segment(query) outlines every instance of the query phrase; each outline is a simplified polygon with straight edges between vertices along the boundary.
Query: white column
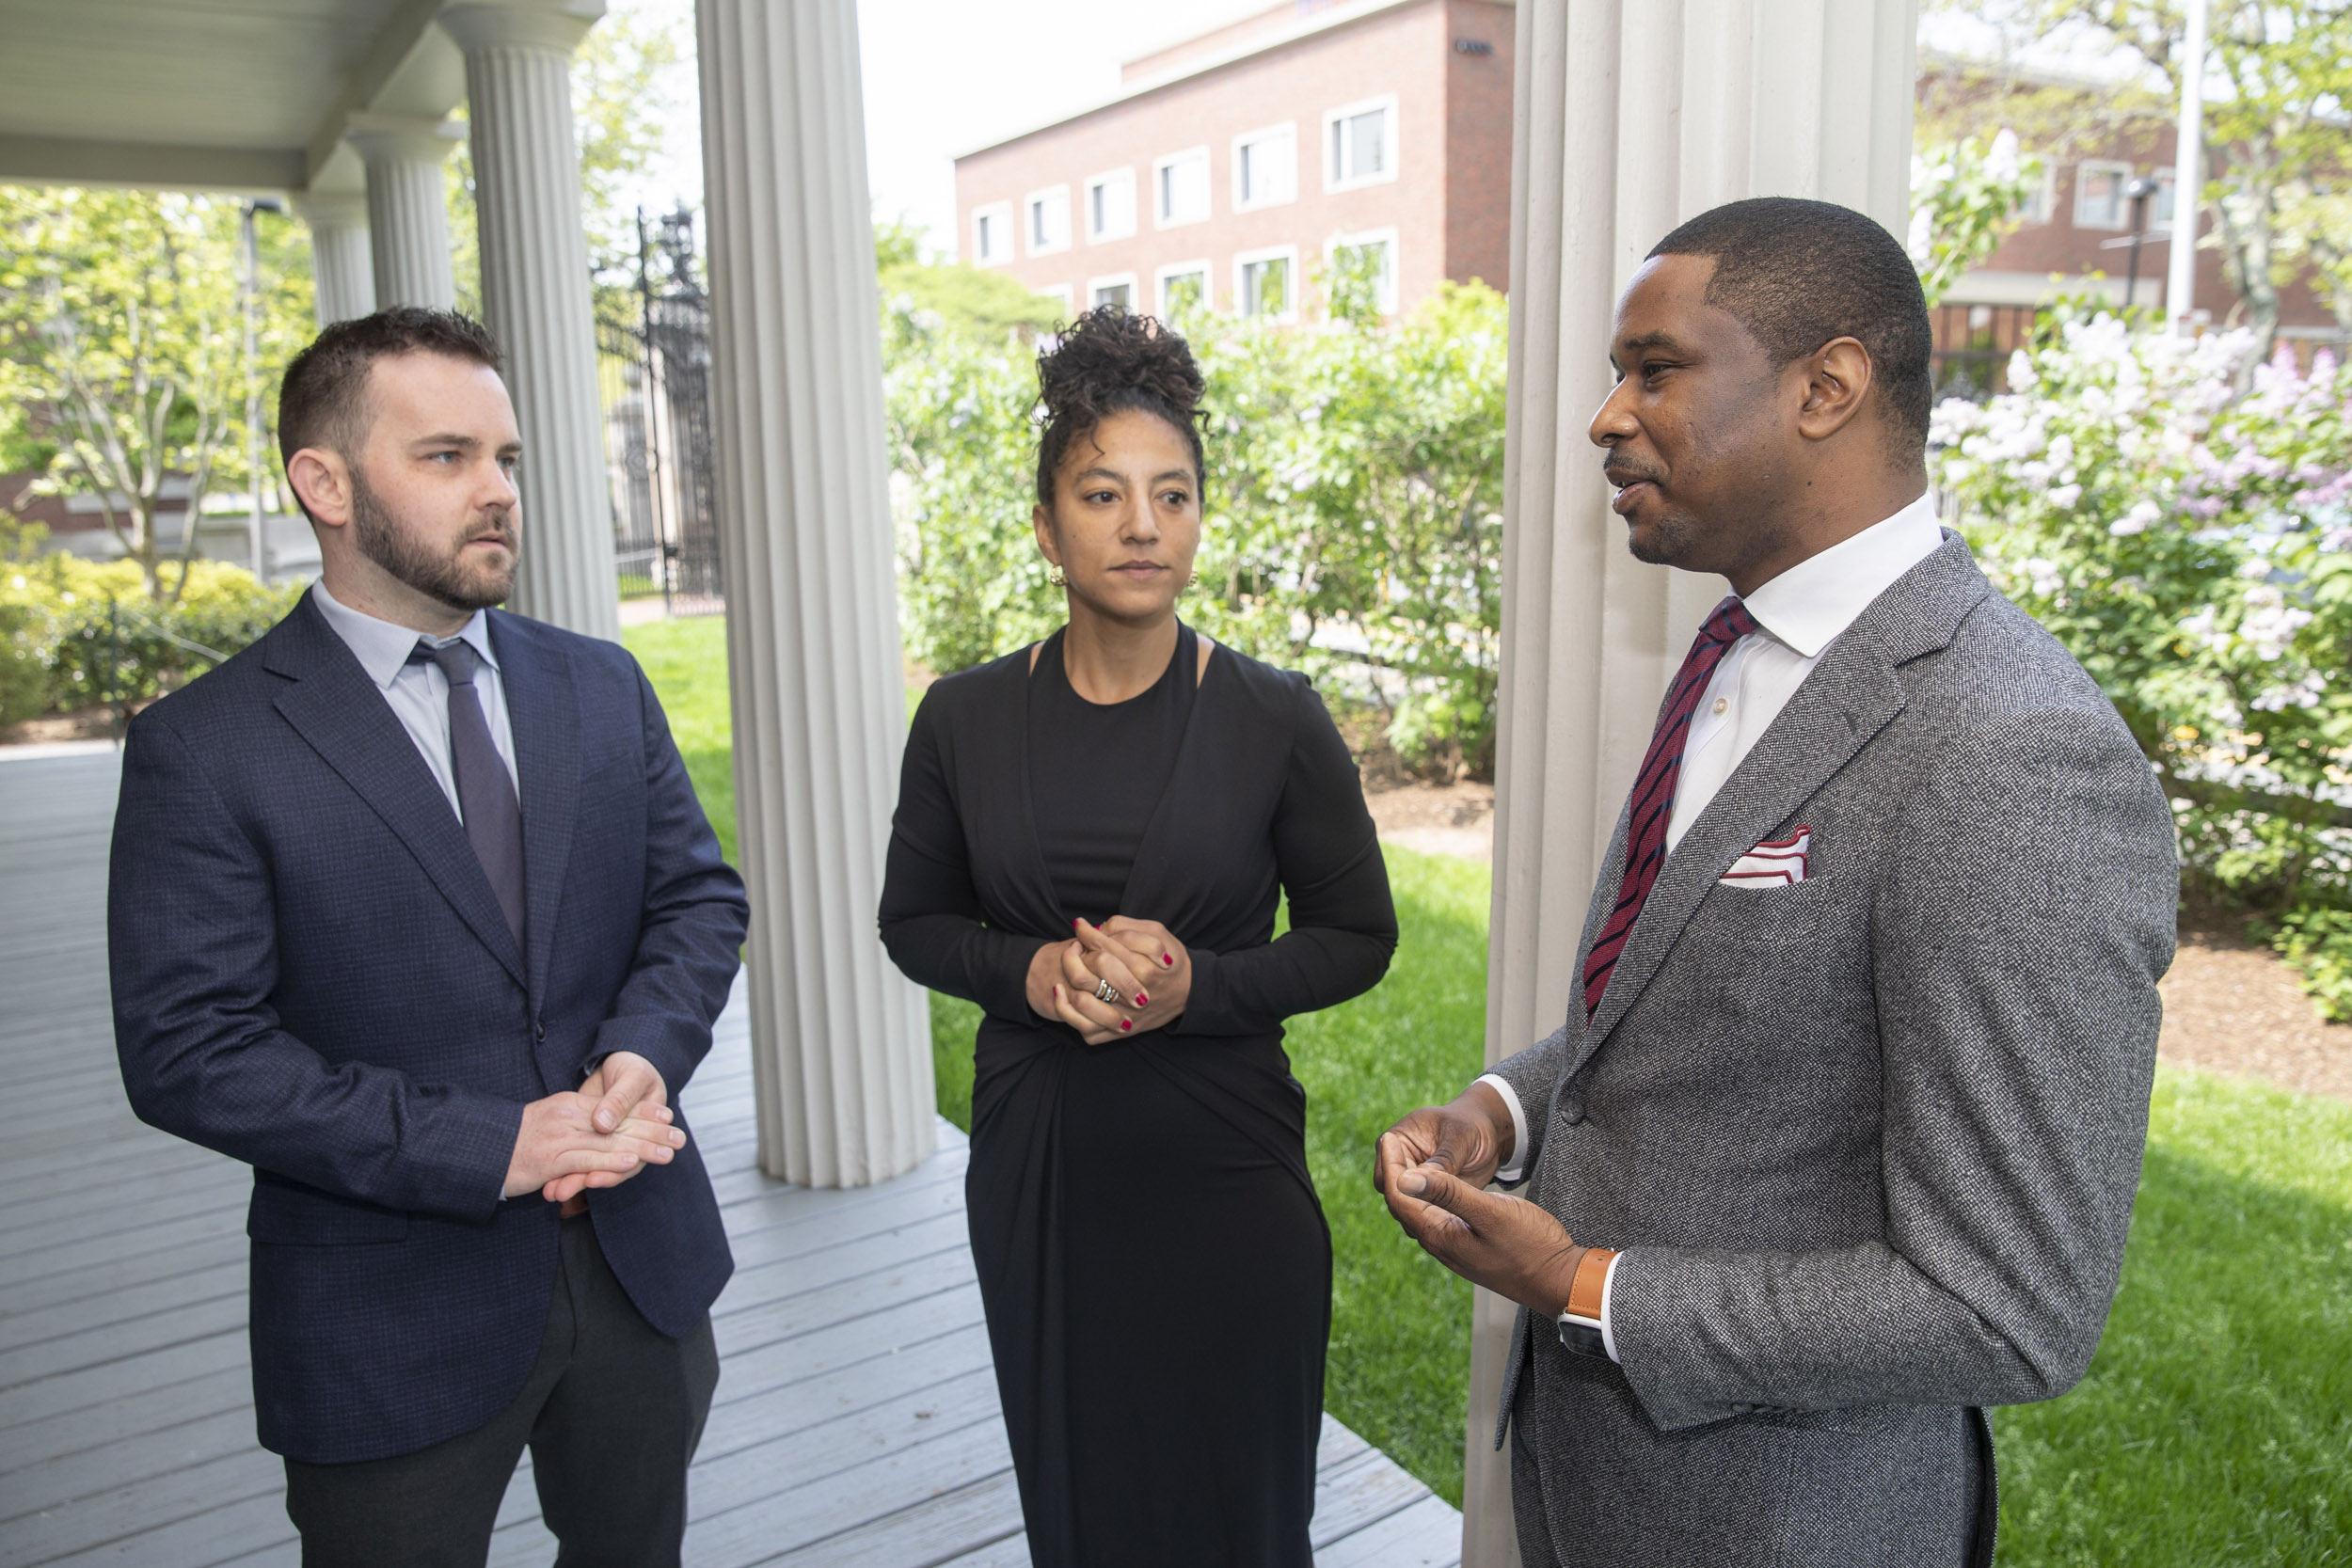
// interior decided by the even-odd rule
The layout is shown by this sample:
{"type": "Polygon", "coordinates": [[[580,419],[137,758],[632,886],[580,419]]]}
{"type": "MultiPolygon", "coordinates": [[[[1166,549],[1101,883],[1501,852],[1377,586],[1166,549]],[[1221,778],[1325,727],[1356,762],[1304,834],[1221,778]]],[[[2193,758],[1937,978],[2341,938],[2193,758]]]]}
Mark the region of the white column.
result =
{"type": "Polygon", "coordinates": [[[349,137],[366,166],[369,230],[373,258],[373,293],[378,309],[403,305],[453,309],[456,298],[448,231],[445,161],[463,130],[433,121],[372,117],[356,120],[349,137]]]}
{"type": "Polygon", "coordinates": [[[605,459],[580,166],[569,92],[569,56],[595,19],[531,4],[453,6],[438,19],[465,54],[485,323],[501,341],[524,445],[521,477],[524,533],[513,609],[584,634],[618,641],[619,626],[611,501],[605,459]]]}
{"type": "Polygon", "coordinates": [[[366,316],[375,309],[369,218],[364,195],[354,193],[314,193],[294,198],[294,207],[310,230],[314,278],[314,312],[318,326],[366,316]]]}
{"type": "Polygon", "coordinates": [[[727,599],[739,857],[755,911],[747,949],[762,1166],[794,1183],[847,1187],[882,1180],[916,1165],[934,1147],[934,1097],[926,999],[887,961],[873,923],[906,723],[887,483],[874,273],[854,0],[697,0],[697,19],[710,257],[718,496],[727,599]]]}
{"type": "MultiPolygon", "coordinates": [[[[1521,0],[1518,8],[1511,319],[1498,790],[1486,1057],[1496,1062],[1556,1028],[1568,1010],[1571,963],[1600,860],[1647,742],[1663,689],[1724,583],[1633,561],[1586,431],[1611,386],[1607,351],[1614,301],[1651,246],[1680,222],[1728,200],[1776,194],[1836,201],[1869,213],[1899,238],[1906,230],[1915,21],[1913,0],[1521,0]]],[[[1476,1292],[1465,1497],[1465,1568],[1516,1565],[1507,1454],[1491,1446],[1513,1308],[1505,1300],[1476,1292]]]]}

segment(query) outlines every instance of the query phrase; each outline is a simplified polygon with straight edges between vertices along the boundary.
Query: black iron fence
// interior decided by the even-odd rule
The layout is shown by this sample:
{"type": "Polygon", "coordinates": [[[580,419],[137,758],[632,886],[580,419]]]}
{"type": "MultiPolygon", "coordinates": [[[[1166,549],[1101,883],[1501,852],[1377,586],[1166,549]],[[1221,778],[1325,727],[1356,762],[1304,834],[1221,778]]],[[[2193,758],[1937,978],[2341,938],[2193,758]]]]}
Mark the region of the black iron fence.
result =
{"type": "Polygon", "coordinates": [[[724,598],[716,520],[709,372],[710,322],[707,297],[696,278],[691,214],[681,212],[660,221],[657,236],[647,237],[642,214],[640,256],[633,290],[603,292],[598,309],[599,372],[621,596],[625,602],[659,596],[667,614],[722,613],[724,598]]]}
{"type": "Polygon", "coordinates": [[[2008,366],[2014,350],[2030,345],[2041,311],[2035,306],[1939,305],[1931,312],[1933,340],[1932,370],[1936,398],[1963,397],[1979,402],[2009,389],[2008,366]]]}

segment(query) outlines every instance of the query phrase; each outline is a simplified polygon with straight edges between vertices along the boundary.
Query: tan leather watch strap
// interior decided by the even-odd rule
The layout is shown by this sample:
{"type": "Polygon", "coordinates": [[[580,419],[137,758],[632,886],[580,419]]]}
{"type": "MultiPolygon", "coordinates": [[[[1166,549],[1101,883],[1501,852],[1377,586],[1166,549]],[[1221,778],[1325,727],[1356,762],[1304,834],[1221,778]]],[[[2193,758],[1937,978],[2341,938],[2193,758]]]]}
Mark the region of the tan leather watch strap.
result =
{"type": "Polygon", "coordinates": [[[1610,1265],[1618,1255],[1613,1250],[1592,1246],[1586,1250],[1572,1277],[1567,1311],[1571,1315],[1598,1322],[1602,1314],[1603,1292],[1610,1265]]]}

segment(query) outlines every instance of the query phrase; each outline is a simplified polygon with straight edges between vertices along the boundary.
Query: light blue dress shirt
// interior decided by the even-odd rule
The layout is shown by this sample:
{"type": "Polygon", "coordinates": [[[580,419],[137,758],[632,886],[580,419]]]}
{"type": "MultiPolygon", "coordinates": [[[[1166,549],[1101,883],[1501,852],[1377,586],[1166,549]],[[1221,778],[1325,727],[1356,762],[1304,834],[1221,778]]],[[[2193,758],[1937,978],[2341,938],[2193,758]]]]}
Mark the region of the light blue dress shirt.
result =
{"type": "Polygon", "coordinates": [[[519,776],[498,657],[492,646],[485,611],[478,611],[454,638],[434,638],[343,606],[332,596],[322,580],[313,584],[310,592],[330,626],[352,651],[411,738],[462,823],[463,816],[455,784],[448,707],[449,682],[437,664],[408,664],[409,656],[421,641],[437,647],[464,640],[482,659],[475,683],[491,737],[519,799],[519,776]]]}

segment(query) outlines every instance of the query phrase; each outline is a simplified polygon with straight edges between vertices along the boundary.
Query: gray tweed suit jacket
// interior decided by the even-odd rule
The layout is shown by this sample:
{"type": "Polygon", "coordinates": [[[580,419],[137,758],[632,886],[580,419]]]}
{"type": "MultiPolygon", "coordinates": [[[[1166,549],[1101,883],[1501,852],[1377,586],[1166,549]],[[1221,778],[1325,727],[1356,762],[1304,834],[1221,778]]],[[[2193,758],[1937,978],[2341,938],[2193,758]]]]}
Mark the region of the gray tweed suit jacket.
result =
{"type": "Polygon", "coordinates": [[[2052,1398],[2087,1370],[2116,1288],[2139,1170],[2160,1014],[2156,985],[2173,954],[2178,874],[2169,810],[2118,715],[2073,657],[1989,585],[1960,539],[1950,535],[1841,635],[1666,861],[1589,1025],[1581,993],[1582,960],[1619,887],[1628,825],[1621,816],[1580,944],[1570,1026],[1500,1065],[1529,1114],[1529,1195],[1583,1242],[1621,1250],[1609,1305],[1618,1363],[1567,1353],[1549,1323],[1521,1313],[1496,1431],[1513,1423],[1515,1508],[1527,1563],[1926,1564],[1990,1561],[1994,1482],[1982,1406],[2052,1398]],[[1764,888],[1718,880],[1744,850],[1810,827],[1809,879],[1764,888]]]}

